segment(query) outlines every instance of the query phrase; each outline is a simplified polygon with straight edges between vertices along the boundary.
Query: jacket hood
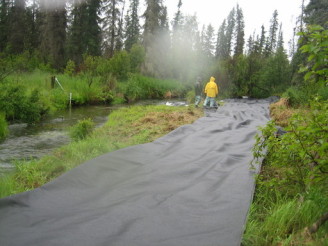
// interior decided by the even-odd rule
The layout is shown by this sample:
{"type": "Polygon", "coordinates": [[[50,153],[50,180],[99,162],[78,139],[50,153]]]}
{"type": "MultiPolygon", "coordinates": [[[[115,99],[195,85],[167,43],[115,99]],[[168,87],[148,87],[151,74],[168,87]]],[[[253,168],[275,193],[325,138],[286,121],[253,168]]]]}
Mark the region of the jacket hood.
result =
{"type": "Polygon", "coordinates": [[[215,82],[215,78],[213,77],[211,77],[210,80],[211,82],[215,82]]]}

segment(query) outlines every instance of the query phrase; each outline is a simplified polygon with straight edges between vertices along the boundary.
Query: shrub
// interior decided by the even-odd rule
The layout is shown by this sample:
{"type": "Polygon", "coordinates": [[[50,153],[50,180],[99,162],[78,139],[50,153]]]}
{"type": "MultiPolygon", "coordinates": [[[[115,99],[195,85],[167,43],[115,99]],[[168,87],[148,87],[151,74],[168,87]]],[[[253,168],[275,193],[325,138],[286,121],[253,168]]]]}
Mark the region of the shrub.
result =
{"type": "Polygon", "coordinates": [[[318,96],[319,96],[321,100],[328,100],[328,86],[323,86],[325,87],[321,87],[318,91],[318,96]]]}
{"type": "Polygon", "coordinates": [[[303,89],[296,87],[290,87],[283,93],[282,97],[287,98],[290,105],[291,106],[296,107],[301,105],[307,102],[308,101],[308,97],[304,91],[303,89]]]}
{"type": "Polygon", "coordinates": [[[327,182],[327,175],[328,168],[327,164],[328,154],[328,101],[320,102],[314,100],[311,104],[311,109],[308,114],[295,114],[291,119],[289,125],[286,129],[287,133],[279,137],[275,136],[276,129],[272,121],[266,127],[262,128],[262,137],[258,136],[256,144],[254,147],[254,157],[264,157],[263,150],[267,149],[266,161],[268,161],[272,167],[276,167],[283,171],[276,176],[274,183],[279,186],[283,185],[287,183],[292,184],[296,184],[300,192],[307,191],[313,184],[327,182]]]}
{"type": "Polygon", "coordinates": [[[190,105],[190,103],[194,103],[195,101],[195,91],[194,90],[189,90],[191,91],[188,91],[186,96],[186,100],[190,105]]]}
{"type": "Polygon", "coordinates": [[[75,72],[76,66],[74,61],[70,60],[67,63],[66,67],[64,71],[65,74],[69,76],[73,76],[75,72]]]}
{"type": "Polygon", "coordinates": [[[94,122],[89,118],[90,119],[86,119],[78,121],[78,123],[70,128],[70,137],[75,141],[83,140],[84,139],[89,136],[92,132],[94,127],[94,122]]]}
{"type": "Polygon", "coordinates": [[[16,121],[20,121],[28,123],[32,123],[36,122],[40,120],[43,113],[44,113],[48,110],[47,106],[40,101],[40,93],[38,89],[34,89],[31,93],[31,95],[28,95],[25,87],[20,85],[15,85],[7,84],[2,86],[0,94],[0,107],[4,112],[8,120],[16,121]]]}

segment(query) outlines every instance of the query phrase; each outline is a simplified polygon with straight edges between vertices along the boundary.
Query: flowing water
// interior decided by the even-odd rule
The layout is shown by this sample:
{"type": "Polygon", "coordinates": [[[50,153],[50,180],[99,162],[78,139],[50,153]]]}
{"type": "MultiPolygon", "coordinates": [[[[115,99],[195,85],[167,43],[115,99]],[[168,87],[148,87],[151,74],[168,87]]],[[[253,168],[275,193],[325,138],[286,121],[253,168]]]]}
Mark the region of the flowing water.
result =
{"type": "MultiPolygon", "coordinates": [[[[100,106],[87,106],[69,109],[58,112],[39,123],[31,126],[24,124],[13,124],[9,126],[9,135],[6,140],[0,143],[0,176],[8,173],[14,170],[14,164],[15,160],[23,160],[38,159],[45,155],[50,154],[53,150],[70,142],[71,141],[68,133],[69,127],[75,124],[80,120],[88,118],[92,118],[97,128],[108,120],[109,113],[119,107],[126,107],[126,105],[116,107],[100,106]]],[[[160,104],[165,104],[169,106],[177,106],[186,105],[185,102],[177,101],[168,101],[148,100],[136,103],[139,105],[160,104]]]]}
{"type": "Polygon", "coordinates": [[[30,126],[26,124],[13,124],[9,126],[9,136],[0,145],[0,176],[13,170],[14,168],[13,162],[16,160],[27,160],[41,157],[52,152],[55,149],[70,142],[70,138],[68,132],[69,127],[75,124],[80,120],[88,118],[92,119],[97,127],[106,122],[110,113],[115,108],[106,106],[86,106],[82,107],[61,111],[37,124],[30,126]]]}

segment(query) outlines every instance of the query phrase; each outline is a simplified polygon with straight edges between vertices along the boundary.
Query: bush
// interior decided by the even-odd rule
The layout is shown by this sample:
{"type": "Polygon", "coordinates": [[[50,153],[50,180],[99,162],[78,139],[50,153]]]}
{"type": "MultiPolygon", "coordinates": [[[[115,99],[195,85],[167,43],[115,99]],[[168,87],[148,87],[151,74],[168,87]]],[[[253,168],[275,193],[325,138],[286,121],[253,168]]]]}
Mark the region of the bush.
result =
{"type": "Polygon", "coordinates": [[[31,95],[28,95],[24,86],[19,85],[3,84],[0,89],[0,107],[4,112],[7,119],[13,121],[17,121],[29,123],[34,123],[40,120],[42,115],[50,109],[40,99],[40,93],[38,89],[34,89],[31,93],[31,95]]]}
{"type": "Polygon", "coordinates": [[[287,89],[282,95],[283,98],[287,98],[290,105],[291,106],[296,107],[308,102],[308,97],[304,91],[303,89],[296,87],[291,87],[287,89]]]}
{"type": "Polygon", "coordinates": [[[328,100],[328,86],[324,86],[326,87],[321,87],[318,91],[318,96],[319,96],[321,100],[328,100]]]}
{"type": "Polygon", "coordinates": [[[78,123],[70,128],[70,137],[75,141],[83,140],[91,134],[94,128],[94,122],[89,118],[90,119],[86,119],[78,121],[78,123]]]}
{"type": "Polygon", "coordinates": [[[318,184],[327,183],[327,177],[328,167],[327,163],[328,155],[328,101],[320,102],[312,101],[310,111],[306,114],[295,114],[290,120],[289,125],[286,129],[287,133],[279,137],[276,136],[276,129],[272,121],[266,127],[262,128],[262,136],[257,138],[256,144],[254,147],[254,157],[264,157],[263,151],[267,148],[266,161],[269,162],[271,167],[276,167],[283,171],[275,175],[274,183],[278,186],[283,187],[286,183],[291,184],[295,184],[299,191],[303,192],[309,189],[313,185],[318,184]]]}

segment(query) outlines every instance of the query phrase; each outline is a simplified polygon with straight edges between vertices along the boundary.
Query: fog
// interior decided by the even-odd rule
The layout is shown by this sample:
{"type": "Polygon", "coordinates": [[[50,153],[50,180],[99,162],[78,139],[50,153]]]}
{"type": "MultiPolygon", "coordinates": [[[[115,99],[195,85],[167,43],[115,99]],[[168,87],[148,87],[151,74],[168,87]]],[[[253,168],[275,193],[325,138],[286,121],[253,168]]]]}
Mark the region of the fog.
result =
{"type": "Polygon", "coordinates": [[[76,4],[80,4],[86,1],[86,0],[53,0],[41,0],[40,3],[41,6],[46,9],[55,9],[67,7],[66,6],[67,2],[69,4],[75,5],[76,4]]]}

